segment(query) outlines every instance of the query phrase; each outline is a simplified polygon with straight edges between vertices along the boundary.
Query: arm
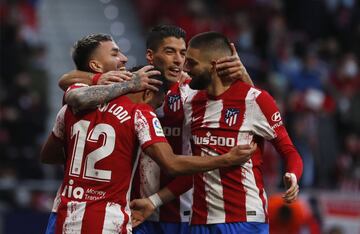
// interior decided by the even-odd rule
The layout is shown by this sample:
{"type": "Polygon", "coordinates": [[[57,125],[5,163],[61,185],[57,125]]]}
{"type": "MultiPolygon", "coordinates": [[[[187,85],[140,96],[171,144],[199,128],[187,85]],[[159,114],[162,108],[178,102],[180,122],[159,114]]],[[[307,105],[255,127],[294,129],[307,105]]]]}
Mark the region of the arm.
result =
{"type": "Polygon", "coordinates": [[[173,153],[172,149],[168,143],[164,142],[160,142],[151,145],[145,148],[144,152],[148,155],[172,176],[183,174],[194,174],[194,173],[207,171],[219,168],[227,167],[241,164],[249,160],[249,159],[256,148],[256,144],[251,142],[251,145],[243,145],[237,146],[231,149],[228,153],[218,156],[202,156],[182,157],[173,153]]]}
{"type": "Polygon", "coordinates": [[[151,196],[147,198],[138,199],[134,199],[130,204],[131,212],[132,226],[135,227],[137,226],[146,220],[161,204],[169,202],[177,197],[166,187],[151,196]]]}
{"type": "MultiPolygon", "coordinates": [[[[65,91],[66,91],[69,86],[76,83],[83,83],[88,85],[92,85],[93,83],[93,79],[96,74],[90,72],[86,72],[77,70],[73,70],[68,73],[64,74],[59,80],[58,86],[65,91]]],[[[131,80],[132,74],[133,73],[123,70],[119,71],[110,71],[102,74],[96,84],[100,84],[105,85],[124,81],[131,80]]]]}
{"type": "MultiPolygon", "coordinates": [[[[283,178],[287,191],[285,192],[284,196],[285,201],[290,202],[296,199],[299,192],[299,187],[297,181],[300,179],[303,169],[302,159],[294,146],[285,128],[279,111],[276,105],[274,100],[267,92],[263,91],[257,98],[256,101],[260,108],[262,113],[261,114],[266,118],[262,121],[259,119],[258,123],[259,129],[267,129],[267,135],[268,136],[264,135],[266,138],[271,139],[271,142],[282,157],[285,163],[286,168],[286,172],[283,178]]],[[[259,117],[258,118],[261,118],[261,115],[255,115],[259,117]]]]}
{"type": "Polygon", "coordinates": [[[93,109],[97,107],[98,105],[103,104],[117,97],[127,93],[131,91],[139,91],[145,89],[149,89],[157,91],[156,85],[162,84],[157,80],[149,78],[154,75],[159,75],[160,71],[152,70],[153,66],[146,66],[133,74],[133,78],[129,81],[119,83],[119,82],[108,85],[100,85],[85,87],[80,88],[71,90],[65,94],[65,101],[68,105],[72,107],[74,112],[76,113],[82,110],[93,109]]]}
{"type": "Polygon", "coordinates": [[[286,190],[283,196],[284,200],[289,203],[293,201],[297,198],[299,191],[298,181],[301,177],[303,169],[303,164],[301,158],[288,135],[284,126],[280,126],[283,128],[277,131],[284,131],[283,137],[279,138],[279,137],[271,141],[275,148],[279,152],[283,159],[285,163],[286,172],[283,178],[284,183],[286,190]]]}
{"type": "Polygon", "coordinates": [[[254,86],[254,85],[245,67],[242,63],[239,57],[235,47],[233,43],[231,43],[232,55],[233,56],[228,56],[220,59],[216,61],[216,69],[219,76],[225,78],[236,79],[240,79],[244,82],[252,86],[254,86]]]}
{"type": "Polygon", "coordinates": [[[67,109],[67,105],[66,105],[61,108],[56,117],[55,123],[51,133],[48,137],[47,141],[44,144],[40,153],[40,159],[42,163],[55,164],[63,164],[65,163],[65,159],[64,146],[63,142],[65,134],[65,114],[67,109]]]}
{"type": "Polygon", "coordinates": [[[47,140],[43,146],[41,151],[40,154],[40,159],[42,163],[49,164],[64,164],[65,162],[65,155],[63,145],[63,143],[58,138],[57,139],[53,133],[49,134],[49,135],[47,140]]]}

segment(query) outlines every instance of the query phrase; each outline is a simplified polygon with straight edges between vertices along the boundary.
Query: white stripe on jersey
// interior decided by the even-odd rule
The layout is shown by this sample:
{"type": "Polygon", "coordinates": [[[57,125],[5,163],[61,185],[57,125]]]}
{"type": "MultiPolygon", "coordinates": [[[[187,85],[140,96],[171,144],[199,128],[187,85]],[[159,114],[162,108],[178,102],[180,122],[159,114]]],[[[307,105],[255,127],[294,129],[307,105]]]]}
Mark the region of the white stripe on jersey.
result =
{"type": "Polygon", "coordinates": [[[244,120],[242,126],[240,127],[240,131],[250,131],[250,130],[254,131],[254,134],[257,135],[264,137],[266,140],[270,140],[276,137],[275,132],[271,127],[256,101],[256,99],[261,93],[262,92],[254,88],[250,88],[247,94],[246,99],[246,104],[245,109],[244,120]]]}
{"type": "MultiPolygon", "coordinates": [[[[139,147],[136,154],[136,158],[133,165],[132,170],[131,177],[128,190],[126,196],[126,201],[129,201],[130,201],[131,195],[132,186],[135,173],[138,166],[140,154],[142,151],[140,145],[139,147]]],[[[130,207],[130,203],[128,202],[126,204],[125,211],[129,218],[129,220],[127,224],[126,225],[126,229],[128,233],[132,233],[131,212],[130,207]]]]}
{"type": "Polygon", "coordinates": [[[252,170],[253,166],[252,160],[251,159],[246,163],[245,163],[242,169],[243,175],[243,182],[246,194],[245,193],[246,199],[246,212],[247,222],[265,222],[265,214],[263,209],[262,207],[264,206],[259,206],[259,204],[263,204],[263,203],[259,195],[259,190],[257,186],[256,185],[256,181],[252,170]]]}
{"type": "Polygon", "coordinates": [[[203,125],[200,127],[219,128],[219,120],[220,120],[223,107],[223,100],[209,100],[208,102],[207,100],[206,108],[203,120],[203,125]],[[208,123],[206,126],[204,123],[204,122],[208,123]]]}
{"type": "Polygon", "coordinates": [[[108,202],[106,206],[105,213],[105,215],[103,227],[102,234],[114,234],[121,233],[122,226],[124,221],[124,215],[121,210],[121,206],[120,205],[116,203],[108,202]]]}
{"type": "MultiPolygon", "coordinates": [[[[223,197],[224,197],[223,192],[223,187],[222,183],[219,168],[211,171],[205,172],[203,174],[203,179],[205,186],[205,190],[208,214],[207,215],[207,224],[216,223],[225,223],[226,218],[225,215],[225,209],[223,197]]],[[[208,150],[202,149],[202,155],[207,154],[211,156],[218,156],[218,154],[208,150]]]]}
{"type": "Polygon", "coordinates": [[[136,133],[138,137],[140,144],[141,145],[142,145],[146,142],[151,140],[150,129],[149,125],[146,119],[140,110],[136,110],[134,120],[136,133]]]}
{"type": "Polygon", "coordinates": [[[80,202],[72,201],[67,203],[67,214],[65,220],[63,224],[63,234],[76,234],[81,233],[82,223],[83,218],[85,211],[86,206],[86,202],[80,202]]]}

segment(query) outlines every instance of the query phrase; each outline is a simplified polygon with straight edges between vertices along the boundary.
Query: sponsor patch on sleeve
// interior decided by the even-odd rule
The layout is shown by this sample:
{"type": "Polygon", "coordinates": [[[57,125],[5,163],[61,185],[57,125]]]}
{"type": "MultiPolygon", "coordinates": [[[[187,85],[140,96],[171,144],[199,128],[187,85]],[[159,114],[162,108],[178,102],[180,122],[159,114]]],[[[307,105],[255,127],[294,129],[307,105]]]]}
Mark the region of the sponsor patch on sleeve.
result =
{"type": "Polygon", "coordinates": [[[159,122],[158,118],[153,118],[152,122],[153,124],[154,129],[156,136],[164,136],[163,130],[161,126],[160,121],[159,122]]]}

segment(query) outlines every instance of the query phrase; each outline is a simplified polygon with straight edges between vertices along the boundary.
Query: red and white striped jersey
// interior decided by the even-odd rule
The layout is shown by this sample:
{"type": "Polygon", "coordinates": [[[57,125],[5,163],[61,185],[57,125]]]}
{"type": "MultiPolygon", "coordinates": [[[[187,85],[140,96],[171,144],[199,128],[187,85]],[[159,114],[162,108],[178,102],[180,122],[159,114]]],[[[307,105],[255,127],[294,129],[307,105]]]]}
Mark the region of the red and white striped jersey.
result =
{"type": "MultiPolygon", "coordinates": [[[[188,81],[184,81],[186,82],[181,84],[179,82],[175,83],[169,90],[161,107],[156,110],[156,113],[161,123],[165,135],[175,154],[191,155],[190,134],[190,126],[185,125],[183,105],[184,95],[181,89],[188,86],[188,81]]],[[[161,188],[165,186],[174,179],[165,172],[161,170],[157,163],[144,153],[143,152],[139,160],[138,172],[133,184],[134,192],[133,197],[147,197],[157,192],[161,188]]],[[[173,201],[162,206],[148,219],[152,221],[175,222],[189,222],[192,199],[192,189],[181,195],[173,201]]]]}
{"type": "MultiPolygon", "coordinates": [[[[197,91],[190,94],[184,105],[185,114],[191,125],[192,142],[194,155],[208,155],[216,157],[227,152],[236,145],[247,144],[253,140],[258,143],[258,148],[250,160],[241,166],[218,169],[194,175],[194,188],[191,224],[207,224],[237,222],[268,222],[267,213],[267,199],[262,179],[263,149],[263,139],[271,140],[283,155],[290,155],[301,162],[300,157],[293,146],[283,125],[279,111],[272,97],[266,92],[252,87],[240,81],[235,81],[227,91],[217,97],[209,96],[206,91],[197,91]],[[281,148],[291,149],[286,153],[281,148]]],[[[298,173],[296,163],[290,166],[290,170],[296,170],[296,176],[300,176],[302,169],[298,173]]]]}
{"type": "Polygon", "coordinates": [[[131,233],[131,226],[129,202],[130,197],[131,183],[137,163],[137,154],[139,144],[143,150],[152,144],[159,142],[167,142],[160,124],[155,114],[149,106],[144,104],[135,104],[127,96],[122,96],[101,107],[76,117],[65,104],[58,116],[53,134],[63,140],[65,146],[66,160],[64,179],[61,188],[61,199],[58,209],[56,228],[56,233],[131,233]]]}

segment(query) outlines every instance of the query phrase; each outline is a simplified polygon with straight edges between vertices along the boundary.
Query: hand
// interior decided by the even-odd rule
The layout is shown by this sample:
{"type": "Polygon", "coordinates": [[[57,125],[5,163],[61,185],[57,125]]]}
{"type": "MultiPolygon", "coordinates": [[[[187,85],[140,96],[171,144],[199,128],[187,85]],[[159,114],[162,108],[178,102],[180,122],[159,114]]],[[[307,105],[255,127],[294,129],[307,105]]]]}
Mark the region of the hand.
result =
{"type": "Polygon", "coordinates": [[[220,59],[216,61],[216,70],[218,75],[223,78],[238,79],[242,79],[243,81],[247,81],[247,79],[251,79],[240,59],[237,52],[234,44],[230,42],[232,53],[232,55],[221,58],[220,59]]]}
{"type": "Polygon", "coordinates": [[[246,162],[251,158],[257,147],[257,144],[254,142],[252,142],[248,145],[239,145],[234,147],[227,153],[230,164],[231,165],[240,165],[246,162]]]}
{"type": "Polygon", "coordinates": [[[179,79],[179,83],[181,84],[185,82],[186,80],[191,79],[190,77],[186,72],[182,71],[179,79]]]}
{"type": "Polygon", "coordinates": [[[134,84],[134,90],[132,91],[139,91],[143,90],[148,89],[155,91],[159,91],[156,85],[160,85],[163,83],[162,82],[158,80],[152,79],[149,77],[156,75],[161,75],[161,72],[157,70],[150,70],[154,68],[155,67],[151,65],[147,65],[137,71],[133,73],[133,79],[131,80],[134,84]]]}
{"type": "Polygon", "coordinates": [[[133,228],[139,225],[143,222],[155,211],[155,207],[152,203],[148,198],[145,198],[141,199],[136,199],[130,202],[131,214],[132,224],[133,228]]]}
{"type": "Polygon", "coordinates": [[[286,190],[287,189],[284,195],[282,196],[284,200],[288,203],[290,203],[295,200],[296,200],[297,197],[299,192],[299,187],[297,183],[297,179],[294,173],[290,173],[286,172],[283,178],[283,179],[285,186],[286,190]]]}
{"type": "Polygon", "coordinates": [[[104,85],[120,82],[127,81],[132,79],[132,73],[128,71],[124,70],[119,70],[121,71],[110,71],[105,73],[101,75],[97,83],[97,84],[104,85]]]}

